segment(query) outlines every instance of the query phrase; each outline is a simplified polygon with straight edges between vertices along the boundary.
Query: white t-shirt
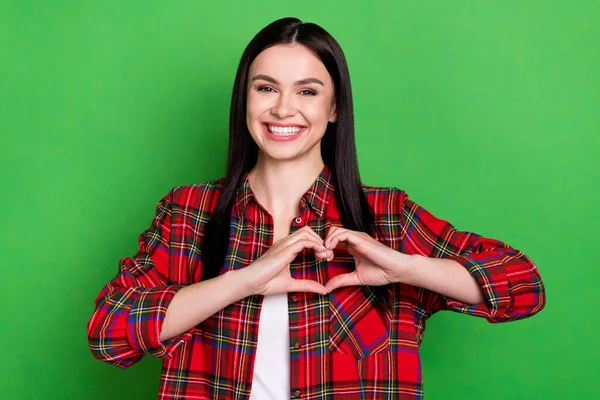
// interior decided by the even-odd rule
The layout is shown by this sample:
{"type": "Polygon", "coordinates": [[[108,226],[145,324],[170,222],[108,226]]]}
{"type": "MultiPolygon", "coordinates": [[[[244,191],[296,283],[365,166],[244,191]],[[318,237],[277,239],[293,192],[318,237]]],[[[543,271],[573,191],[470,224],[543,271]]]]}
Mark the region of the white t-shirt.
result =
{"type": "Polygon", "coordinates": [[[290,345],[289,328],[288,297],[287,293],[277,295],[265,296],[262,305],[259,323],[258,341],[251,392],[250,400],[278,400],[290,398],[290,345]]]}

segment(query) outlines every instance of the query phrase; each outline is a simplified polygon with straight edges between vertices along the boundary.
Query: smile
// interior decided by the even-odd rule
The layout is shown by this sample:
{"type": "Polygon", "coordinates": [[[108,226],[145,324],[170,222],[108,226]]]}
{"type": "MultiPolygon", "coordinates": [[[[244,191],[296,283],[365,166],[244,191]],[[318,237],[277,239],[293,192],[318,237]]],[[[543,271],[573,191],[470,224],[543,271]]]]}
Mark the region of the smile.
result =
{"type": "Polygon", "coordinates": [[[300,132],[303,128],[304,127],[296,126],[277,126],[269,124],[267,124],[267,128],[270,133],[280,136],[291,136],[296,134],[300,132]]]}

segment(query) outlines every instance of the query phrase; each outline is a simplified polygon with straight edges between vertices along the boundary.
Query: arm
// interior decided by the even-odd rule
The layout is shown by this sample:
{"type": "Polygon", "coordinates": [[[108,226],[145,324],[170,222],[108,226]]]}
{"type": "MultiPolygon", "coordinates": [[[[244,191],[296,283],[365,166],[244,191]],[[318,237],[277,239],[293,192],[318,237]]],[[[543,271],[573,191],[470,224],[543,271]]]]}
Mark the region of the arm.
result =
{"type": "Polygon", "coordinates": [[[397,281],[424,288],[436,293],[455,299],[466,304],[475,304],[482,303],[485,299],[482,291],[477,281],[469,272],[469,271],[456,261],[451,259],[440,259],[421,256],[418,255],[406,256],[401,253],[397,253],[399,257],[398,262],[399,277],[397,281]]]}
{"type": "Polygon", "coordinates": [[[497,240],[484,238],[477,234],[457,231],[450,223],[437,218],[410,200],[402,192],[401,199],[401,224],[402,244],[400,249],[403,253],[416,255],[406,265],[406,278],[410,283],[430,290],[425,299],[425,306],[430,314],[442,309],[446,309],[482,317],[491,322],[502,322],[529,317],[542,310],[545,304],[545,289],[537,268],[526,255],[497,240]]]}
{"type": "Polygon", "coordinates": [[[191,339],[194,327],[229,304],[253,294],[273,294],[291,291],[313,291],[324,294],[325,288],[316,282],[291,279],[291,275],[282,272],[303,248],[311,248],[317,252],[323,251],[321,239],[313,232],[307,229],[300,230],[273,247],[248,267],[226,273],[213,279],[185,286],[169,284],[169,264],[187,265],[187,260],[181,260],[181,247],[171,242],[171,227],[177,228],[178,223],[171,224],[171,213],[174,191],[158,203],[156,215],[149,229],[139,237],[140,249],[134,257],[121,260],[120,273],[103,288],[96,300],[96,308],[88,324],[88,340],[91,351],[95,358],[126,368],[138,361],[146,354],[158,357],[168,357],[186,340],[191,339]]]}
{"type": "Polygon", "coordinates": [[[96,308],[88,324],[88,339],[90,348],[95,358],[126,368],[138,361],[146,354],[158,357],[168,356],[184,341],[190,339],[194,327],[224,307],[251,294],[235,272],[230,272],[213,279],[193,284],[186,287],[169,284],[170,250],[173,191],[159,202],[154,219],[149,229],[139,237],[139,252],[132,258],[123,258],[120,263],[120,273],[103,288],[96,300],[96,308]]]}
{"type": "Polygon", "coordinates": [[[182,333],[203,321],[218,311],[235,302],[251,295],[269,295],[292,292],[312,292],[326,294],[325,287],[316,281],[292,279],[289,270],[289,265],[303,249],[312,249],[317,257],[322,258],[327,256],[327,252],[323,245],[323,240],[307,226],[277,242],[264,254],[245,268],[229,271],[213,279],[197,283],[181,289],[174,297],[168,307],[159,340],[167,340],[182,333]]]}
{"type": "Polygon", "coordinates": [[[199,282],[183,288],[176,293],[168,306],[159,338],[160,341],[167,341],[191,329],[222,309],[235,302],[253,294],[249,289],[247,284],[243,282],[240,271],[229,271],[224,274],[209,280],[199,282]]]}
{"type": "Polygon", "coordinates": [[[160,201],[156,209],[156,215],[149,228],[139,238],[139,251],[134,257],[121,259],[119,274],[104,286],[96,300],[96,307],[92,316],[88,323],[88,340],[91,351],[95,358],[125,368],[140,360],[144,354],[162,357],[168,355],[185,340],[191,338],[191,331],[168,343],[161,342],[159,336],[168,306],[181,286],[168,284],[171,223],[171,208],[173,191],[160,201]]]}

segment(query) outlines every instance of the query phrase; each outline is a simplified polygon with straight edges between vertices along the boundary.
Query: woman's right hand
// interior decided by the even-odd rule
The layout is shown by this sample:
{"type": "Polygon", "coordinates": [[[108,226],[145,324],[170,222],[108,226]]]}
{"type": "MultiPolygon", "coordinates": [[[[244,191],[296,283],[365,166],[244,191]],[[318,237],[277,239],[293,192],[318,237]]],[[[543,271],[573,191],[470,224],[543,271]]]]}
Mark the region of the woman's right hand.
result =
{"type": "Polygon", "coordinates": [[[247,267],[239,270],[252,294],[265,295],[271,295],[292,292],[312,292],[322,294],[328,293],[325,286],[315,281],[292,279],[290,272],[289,265],[303,249],[312,249],[318,259],[329,259],[333,254],[331,250],[327,250],[323,245],[323,241],[310,227],[306,226],[277,242],[265,253],[247,267]]]}

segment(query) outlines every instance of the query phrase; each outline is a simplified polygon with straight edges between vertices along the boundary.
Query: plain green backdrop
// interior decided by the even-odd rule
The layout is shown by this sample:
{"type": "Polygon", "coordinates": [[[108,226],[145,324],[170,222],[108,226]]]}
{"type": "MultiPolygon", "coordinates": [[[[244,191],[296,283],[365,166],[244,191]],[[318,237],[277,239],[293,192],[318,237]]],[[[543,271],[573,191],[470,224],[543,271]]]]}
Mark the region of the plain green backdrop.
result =
{"type": "Polygon", "coordinates": [[[157,201],[174,186],[217,178],[224,170],[230,95],[237,63],[246,44],[258,30],[276,18],[292,15],[321,24],[339,40],[348,57],[354,90],[358,151],[362,177],[366,184],[401,187],[421,205],[460,228],[500,239],[527,253],[537,263],[547,288],[547,308],[532,319],[500,325],[453,313],[440,313],[430,320],[422,349],[426,399],[600,399],[598,298],[600,213],[598,203],[600,176],[600,1],[410,1],[203,1],[0,1],[0,126],[1,142],[0,251],[2,270],[0,339],[1,399],[156,399],[161,361],[148,358],[125,371],[93,360],[87,346],[86,326],[100,287],[116,273],[118,260],[137,251],[137,236],[150,224],[157,201]]]}

